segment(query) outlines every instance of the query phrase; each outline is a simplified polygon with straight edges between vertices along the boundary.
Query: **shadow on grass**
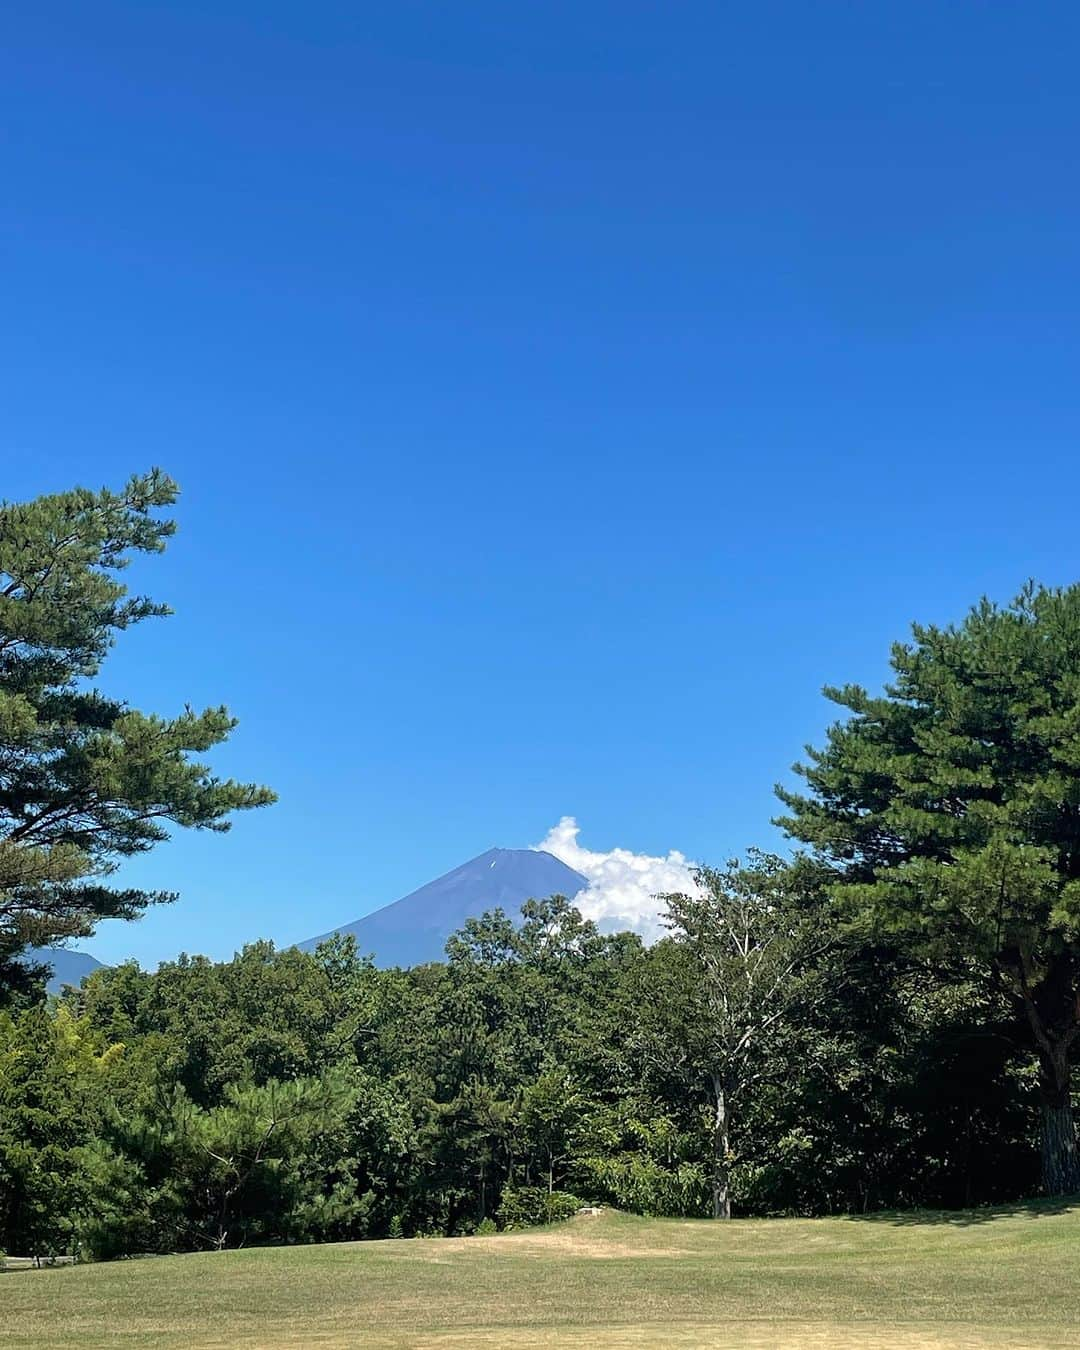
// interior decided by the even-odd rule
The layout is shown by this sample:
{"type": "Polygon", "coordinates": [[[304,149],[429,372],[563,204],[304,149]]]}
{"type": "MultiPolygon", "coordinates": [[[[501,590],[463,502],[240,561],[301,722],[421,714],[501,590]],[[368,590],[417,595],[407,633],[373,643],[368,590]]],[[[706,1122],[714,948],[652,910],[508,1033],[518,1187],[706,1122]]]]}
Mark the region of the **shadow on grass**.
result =
{"type": "Polygon", "coordinates": [[[949,1227],[967,1227],[987,1224],[1002,1219],[1034,1219],[1066,1214],[1080,1208],[1080,1196],[1020,1201],[1014,1204],[961,1210],[935,1210],[885,1211],[847,1216],[850,1222],[870,1223],[909,1227],[944,1226],[949,1227]]]}

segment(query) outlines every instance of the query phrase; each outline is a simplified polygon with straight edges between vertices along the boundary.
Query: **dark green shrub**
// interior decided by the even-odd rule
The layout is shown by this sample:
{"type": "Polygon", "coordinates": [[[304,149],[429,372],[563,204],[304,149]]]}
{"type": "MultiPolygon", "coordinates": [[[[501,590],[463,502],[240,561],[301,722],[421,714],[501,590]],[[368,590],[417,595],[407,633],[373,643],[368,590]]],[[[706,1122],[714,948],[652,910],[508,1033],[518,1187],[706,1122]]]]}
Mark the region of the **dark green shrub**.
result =
{"type": "Polygon", "coordinates": [[[563,1221],[573,1216],[583,1203],[577,1196],[561,1191],[548,1192],[544,1187],[506,1187],[503,1192],[502,1199],[497,1215],[501,1227],[505,1230],[513,1230],[563,1221]]]}

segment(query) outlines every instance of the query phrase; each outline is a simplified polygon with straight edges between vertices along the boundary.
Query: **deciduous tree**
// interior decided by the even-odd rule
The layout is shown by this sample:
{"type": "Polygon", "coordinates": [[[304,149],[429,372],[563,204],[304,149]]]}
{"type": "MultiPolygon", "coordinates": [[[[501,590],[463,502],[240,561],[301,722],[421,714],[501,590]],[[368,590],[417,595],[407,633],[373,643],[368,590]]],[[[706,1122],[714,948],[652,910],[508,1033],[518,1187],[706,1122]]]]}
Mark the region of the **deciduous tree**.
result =
{"type": "Polygon", "coordinates": [[[746,867],[733,862],[725,869],[703,868],[698,871],[696,893],[664,895],[672,941],[657,954],[664,963],[664,998],[656,1004],[674,1058],[680,1058],[690,1079],[707,1082],[711,1097],[713,1217],[731,1217],[730,1170],[732,1113],[759,1080],[779,1072],[785,1060],[780,1051],[794,1016],[821,992],[815,962],[829,940],[808,868],[785,866],[779,858],[755,852],[746,867]]]}

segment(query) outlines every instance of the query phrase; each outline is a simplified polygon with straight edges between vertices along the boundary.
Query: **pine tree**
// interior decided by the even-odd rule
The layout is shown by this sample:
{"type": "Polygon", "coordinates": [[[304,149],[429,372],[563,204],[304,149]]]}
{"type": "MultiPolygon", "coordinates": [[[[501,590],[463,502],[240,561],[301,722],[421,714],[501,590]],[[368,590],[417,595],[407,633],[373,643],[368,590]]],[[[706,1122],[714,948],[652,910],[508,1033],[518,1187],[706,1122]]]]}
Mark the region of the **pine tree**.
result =
{"type": "Polygon", "coordinates": [[[148,904],[172,898],[168,894],[108,886],[106,879],[120,859],[146,850],[166,837],[166,824],[225,831],[231,811],[271,803],[275,795],[266,788],[217,778],[193,757],[226,740],[235,723],[223,706],[198,713],[189,708],[172,720],[145,714],[99,692],[91,685],[118,633],[147,618],[169,613],[166,606],[128,593],[118,576],[133,554],[161,552],[175,525],[154,512],[175,502],[177,486],[157,469],[132,479],[122,491],[76,489],[22,503],[0,503],[0,995],[19,984],[16,957],[27,948],[87,934],[104,917],[135,918],[148,904]]]}
{"type": "Polygon", "coordinates": [[[1039,1063],[1042,1104],[1042,1165],[1045,1190],[1052,1195],[1080,1192],[1080,1170],[1071,1100],[1071,1061],[1080,1031],[1080,585],[1056,591],[1029,585],[1008,608],[982,601],[958,627],[914,626],[912,642],[893,646],[893,679],[879,698],[856,686],[827,689],[826,695],[852,715],[830,728],[824,750],[809,750],[809,763],[795,766],[811,789],[806,795],[777,789],[790,812],[778,822],[808,844],[833,868],[835,897],[866,932],[892,935],[963,982],[976,973],[1010,998],[1021,1012],[1039,1063]]]}

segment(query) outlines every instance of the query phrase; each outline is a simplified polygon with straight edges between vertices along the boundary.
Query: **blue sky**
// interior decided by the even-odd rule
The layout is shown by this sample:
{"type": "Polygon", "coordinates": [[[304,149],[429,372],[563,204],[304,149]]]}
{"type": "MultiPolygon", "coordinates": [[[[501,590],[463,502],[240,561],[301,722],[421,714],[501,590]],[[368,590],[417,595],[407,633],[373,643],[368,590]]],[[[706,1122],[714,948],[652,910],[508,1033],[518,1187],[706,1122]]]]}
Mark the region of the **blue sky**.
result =
{"type": "Polygon", "coordinates": [[[4,312],[0,452],[5,497],[109,481],[158,462],[183,484],[177,540],[134,578],[177,612],[122,639],[102,682],[147,710],[226,701],[242,722],[219,767],[275,785],[282,801],[223,836],[179,837],[130,869],[131,879],[181,890],[183,900],[133,926],[104,927],[90,950],[152,961],[186,948],[222,956],[259,934],[291,942],[356,917],[490,846],[527,846],[572,813],[587,845],[719,860],[750,842],[774,843],[772,785],[828,721],[821,684],[884,676],[888,643],[914,619],[949,620],[984,592],[1007,599],[1030,574],[1056,584],[1077,580],[1080,11],[1068,4],[557,3],[51,4],[9,7],[0,70],[4,312]]]}

